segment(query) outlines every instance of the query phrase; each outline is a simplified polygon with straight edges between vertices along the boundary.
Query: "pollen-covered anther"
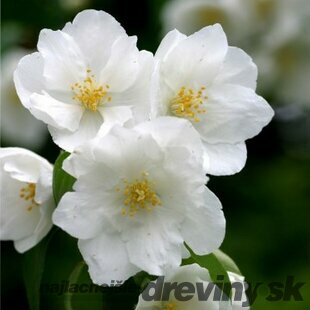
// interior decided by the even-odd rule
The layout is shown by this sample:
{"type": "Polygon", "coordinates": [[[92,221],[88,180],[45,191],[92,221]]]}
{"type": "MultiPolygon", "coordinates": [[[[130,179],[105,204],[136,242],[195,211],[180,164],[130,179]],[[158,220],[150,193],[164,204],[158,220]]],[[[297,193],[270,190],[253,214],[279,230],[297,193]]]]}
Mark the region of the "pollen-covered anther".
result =
{"type": "Polygon", "coordinates": [[[30,202],[30,204],[27,208],[28,211],[30,211],[35,207],[39,206],[39,204],[34,200],[36,189],[36,185],[33,183],[28,183],[27,186],[24,187],[20,189],[19,197],[23,199],[30,202]]]}
{"type": "Polygon", "coordinates": [[[203,106],[204,101],[209,98],[204,94],[206,88],[203,85],[198,91],[194,91],[192,88],[188,88],[184,86],[180,88],[180,89],[176,96],[171,100],[170,105],[170,112],[176,116],[186,118],[195,122],[199,122],[201,120],[197,115],[206,113],[206,109],[203,106]]]}
{"type": "Polygon", "coordinates": [[[87,109],[94,112],[97,111],[98,106],[104,102],[104,100],[109,102],[112,100],[112,96],[107,96],[108,90],[111,87],[108,85],[100,85],[95,81],[95,76],[91,74],[91,70],[88,68],[86,77],[82,83],[76,83],[71,85],[71,89],[74,95],[72,98],[77,101],[81,103],[87,109]]]}
{"type": "MultiPolygon", "coordinates": [[[[160,199],[154,190],[154,183],[149,181],[146,173],[142,173],[141,179],[137,179],[133,182],[129,182],[126,180],[124,180],[125,187],[123,193],[125,198],[123,203],[125,207],[122,210],[122,215],[127,216],[133,217],[136,213],[142,210],[148,211],[152,211],[156,206],[162,206],[160,199]]],[[[118,188],[115,190],[118,191],[118,188]]]]}

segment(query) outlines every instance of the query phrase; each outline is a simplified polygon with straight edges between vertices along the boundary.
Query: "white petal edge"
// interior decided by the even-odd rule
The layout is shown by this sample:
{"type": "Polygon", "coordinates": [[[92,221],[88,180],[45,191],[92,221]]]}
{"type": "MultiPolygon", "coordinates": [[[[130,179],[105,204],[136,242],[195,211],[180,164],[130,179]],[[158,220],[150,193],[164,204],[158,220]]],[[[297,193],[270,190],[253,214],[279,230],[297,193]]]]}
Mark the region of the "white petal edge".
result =
{"type": "Polygon", "coordinates": [[[36,183],[40,175],[41,171],[41,165],[48,170],[52,172],[52,165],[46,160],[40,156],[26,149],[15,147],[8,147],[4,148],[0,148],[0,155],[1,165],[3,165],[4,170],[8,172],[11,176],[13,178],[22,182],[29,182],[36,183]]]}
{"type": "Polygon", "coordinates": [[[75,131],[72,131],[51,126],[47,126],[52,136],[54,142],[63,149],[69,152],[73,152],[73,150],[84,143],[85,143],[96,136],[103,122],[102,116],[97,112],[84,111],[83,115],[82,115],[78,126],[75,131]]]}
{"type": "Polygon", "coordinates": [[[183,34],[176,29],[174,29],[166,34],[166,35],[162,40],[155,54],[155,58],[158,60],[164,61],[167,56],[172,49],[180,42],[187,38],[188,37],[184,34],[183,34]]]}
{"type": "Polygon", "coordinates": [[[219,176],[224,175],[232,175],[241,171],[245,165],[247,157],[247,151],[245,143],[243,142],[235,144],[210,144],[203,141],[205,155],[207,158],[207,165],[204,167],[207,174],[219,176]]]}
{"type": "Polygon", "coordinates": [[[27,251],[39,243],[48,233],[52,227],[53,225],[51,218],[52,217],[52,213],[54,209],[54,201],[52,196],[51,199],[40,206],[40,210],[41,216],[40,220],[33,233],[33,234],[25,238],[19,240],[15,240],[14,242],[14,246],[16,250],[20,253],[23,253],[27,251]]]}
{"type": "Polygon", "coordinates": [[[211,253],[215,250],[218,249],[223,241],[225,234],[225,219],[220,202],[218,199],[209,189],[205,188],[204,195],[205,200],[204,205],[188,211],[188,215],[182,226],[182,235],[185,241],[194,252],[199,255],[205,255],[211,253]]]}
{"type": "Polygon", "coordinates": [[[126,249],[124,244],[116,234],[112,234],[110,235],[101,235],[96,238],[88,240],[79,240],[78,245],[80,251],[89,268],[89,273],[92,280],[95,284],[101,285],[105,284],[110,285],[112,280],[117,281],[124,281],[141,270],[130,263],[126,249]]]}
{"type": "Polygon", "coordinates": [[[236,47],[229,47],[222,67],[219,72],[215,82],[220,84],[223,83],[234,84],[239,85],[250,88],[254,90],[256,89],[257,76],[258,74],[257,67],[254,63],[251,57],[245,52],[241,49],[236,47]]]}
{"type": "Polygon", "coordinates": [[[29,108],[30,112],[38,119],[46,123],[47,124],[60,129],[66,129],[70,131],[75,131],[78,127],[83,114],[83,107],[77,104],[68,103],[64,103],[55,99],[51,97],[47,94],[41,95],[35,93],[31,95],[30,100],[31,104],[29,108]]]}
{"type": "Polygon", "coordinates": [[[30,97],[32,93],[41,93],[42,89],[44,89],[43,68],[43,59],[39,52],[36,52],[29,55],[23,57],[19,62],[17,68],[14,73],[14,81],[17,93],[22,103],[28,110],[31,104],[30,97]]]}
{"type": "Polygon", "coordinates": [[[257,95],[254,90],[242,86],[230,84],[224,84],[220,85],[214,85],[210,90],[210,95],[207,101],[206,106],[207,113],[201,116],[201,122],[194,123],[194,127],[198,130],[201,135],[203,140],[211,144],[224,143],[229,143],[233,144],[242,142],[257,135],[271,120],[274,115],[274,111],[264,98],[257,95]]]}

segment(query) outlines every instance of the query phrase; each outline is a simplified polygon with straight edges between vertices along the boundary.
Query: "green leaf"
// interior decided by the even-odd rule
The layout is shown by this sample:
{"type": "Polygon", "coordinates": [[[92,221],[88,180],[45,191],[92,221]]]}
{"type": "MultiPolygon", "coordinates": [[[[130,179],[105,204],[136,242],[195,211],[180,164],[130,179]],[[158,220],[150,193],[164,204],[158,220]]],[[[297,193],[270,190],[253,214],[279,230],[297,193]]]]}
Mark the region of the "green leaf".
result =
{"type": "Polygon", "coordinates": [[[45,264],[45,259],[48,246],[49,242],[54,234],[58,229],[54,227],[46,237],[37,245],[33,248],[26,252],[23,256],[22,264],[24,281],[30,310],[40,310],[40,286],[45,264]]]}
{"type": "Polygon", "coordinates": [[[76,179],[64,171],[62,168],[63,161],[70,155],[70,153],[62,151],[58,157],[54,165],[53,178],[53,191],[54,199],[57,206],[61,198],[66,192],[71,191],[72,191],[73,185],[75,183],[76,179]]]}
{"type": "Polygon", "coordinates": [[[140,271],[142,272],[138,272],[134,277],[133,275],[133,279],[136,285],[140,287],[140,291],[142,292],[147,286],[150,282],[156,280],[157,276],[150,275],[144,271],[140,271]]]}

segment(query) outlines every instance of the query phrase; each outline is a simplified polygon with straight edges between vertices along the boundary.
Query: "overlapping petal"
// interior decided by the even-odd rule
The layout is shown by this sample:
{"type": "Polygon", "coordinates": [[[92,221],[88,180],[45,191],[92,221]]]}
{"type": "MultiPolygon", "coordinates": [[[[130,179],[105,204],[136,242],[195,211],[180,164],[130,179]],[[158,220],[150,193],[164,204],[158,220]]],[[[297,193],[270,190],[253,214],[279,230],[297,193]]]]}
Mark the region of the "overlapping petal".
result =
{"type": "Polygon", "coordinates": [[[141,269],[151,274],[162,275],[171,269],[180,265],[184,252],[184,241],[200,253],[209,253],[220,246],[225,232],[225,221],[219,200],[204,187],[207,180],[203,168],[203,147],[197,132],[188,121],[170,117],[164,117],[152,122],[147,122],[130,129],[115,126],[103,135],[99,136],[78,148],[65,161],[63,167],[67,172],[78,178],[74,186],[74,192],[66,193],[62,198],[53,216],[54,223],[70,234],[79,239],[79,246],[83,256],[89,266],[89,272],[94,282],[100,284],[109,282],[114,279],[125,280],[141,269]],[[106,253],[98,251],[109,245],[109,249],[106,253]],[[122,256],[116,259],[114,255],[122,256]],[[122,266],[116,265],[121,262],[122,266]]]}
{"type": "Polygon", "coordinates": [[[162,115],[168,115],[181,118],[186,118],[191,122],[200,135],[201,139],[205,145],[210,145],[210,155],[207,151],[208,147],[205,147],[205,158],[209,160],[209,164],[205,164],[206,172],[215,175],[226,175],[235,173],[240,171],[244,165],[246,158],[246,152],[243,144],[246,140],[255,136],[269,123],[275,113],[265,100],[255,93],[257,74],[257,68],[250,57],[245,52],[238,48],[229,46],[224,32],[220,25],[215,25],[206,27],[188,37],[175,30],[167,34],[155,54],[156,62],[152,85],[152,119],[162,115]]]}
{"type": "Polygon", "coordinates": [[[71,151],[88,140],[95,137],[106,118],[105,109],[121,107],[129,107],[133,112],[130,116],[132,120],[131,124],[147,120],[150,112],[149,98],[150,86],[150,79],[153,68],[153,57],[151,53],[144,51],[140,52],[136,46],[137,37],[129,37],[117,21],[109,14],[101,11],[85,10],[77,15],[73,22],[66,24],[63,30],[54,31],[47,29],[41,31],[38,43],[38,52],[21,60],[15,73],[15,84],[22,103],[37,118],[48,124],[55,143],[66,150],[71,151]]]}

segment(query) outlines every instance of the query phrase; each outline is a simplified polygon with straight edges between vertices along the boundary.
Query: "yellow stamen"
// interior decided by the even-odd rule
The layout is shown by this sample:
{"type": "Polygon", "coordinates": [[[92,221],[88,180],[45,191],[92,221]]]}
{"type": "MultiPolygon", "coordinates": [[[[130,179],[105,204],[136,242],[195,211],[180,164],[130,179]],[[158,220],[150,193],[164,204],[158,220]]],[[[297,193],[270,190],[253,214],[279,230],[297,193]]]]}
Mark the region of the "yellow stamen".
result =
{"type": "MultiPolygon", "coordinates": [[[[103,103],[103,101],[107,94],[107,89],[111,88],[109,85],[105,85],[105,86],[97,84],[96,79],[95,81],[94,75],[90,75],[91,71],[90,69],[87,69],[87,75],[82,83],[76,83],[71,85],[71,89],[74,95],[73,99],[81,103],[87,109],[94,112],[97,111],[98,106],[103,103]]],[[[113,99],[110,95],[107,99],[108,103],[113,99]]]]}
{"type": "MultiPolygon", "coordinates": [[[[147,173],[142,173],[142,177],[139,179],[137,179],[133,182],[129,182],[126,180],[124,180],[125,185],[123,193],[125,198],[124,201],[124,207],[121,212],[124,216],[128,216],[132,217],[139,211],[144,210],[149,211],[153,210],[157,206],[161,206],[161,201],[154,190],[154,183],[150,182],[147,177],[147,173]]],[[[117,193],[119,190],[119,186],[116,189],[117,193]]]]}
{"type": "Polygon", "coordinates": [[[186,118],[195,122],[199,122],[200,120],[197,114],[203,114],[207,112],[202,106],[205,100],[209,98],[204,94],[205,88],[203,85],[198,91],[194,91],[193,89],[182,86],[176,96],[171,100],[170,105],[170,109],[171,113],[179,117],[186,118]]]}
{"type": "Polygon", "coordinates": [[[28,211],[30,211],[35,207],[39,206],[39,204],[34,200],[36,189],[36,185],[33,183],[28,183],[27,186],[26,186],[22,188],[21,189],[19,193],[20,198],[24,199],[25,201],[29,201],[30,203],[30,204],[27,208],[28,211]]]}

